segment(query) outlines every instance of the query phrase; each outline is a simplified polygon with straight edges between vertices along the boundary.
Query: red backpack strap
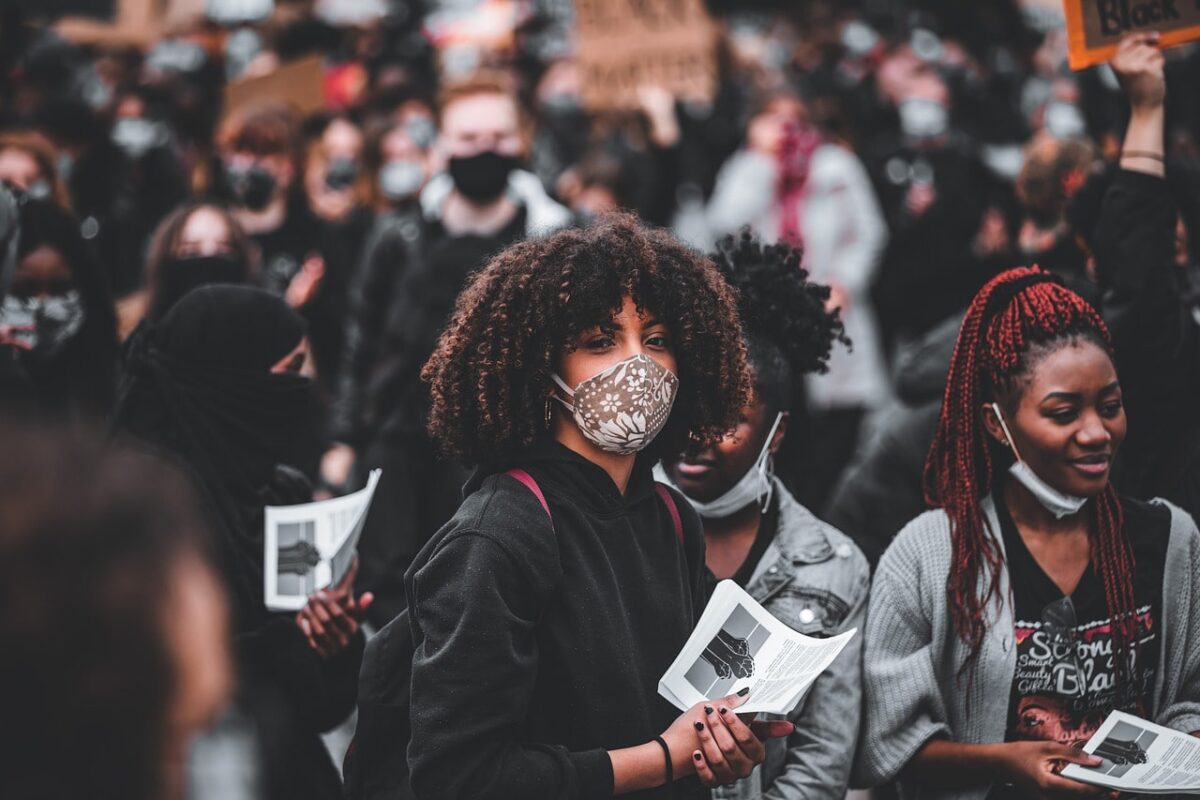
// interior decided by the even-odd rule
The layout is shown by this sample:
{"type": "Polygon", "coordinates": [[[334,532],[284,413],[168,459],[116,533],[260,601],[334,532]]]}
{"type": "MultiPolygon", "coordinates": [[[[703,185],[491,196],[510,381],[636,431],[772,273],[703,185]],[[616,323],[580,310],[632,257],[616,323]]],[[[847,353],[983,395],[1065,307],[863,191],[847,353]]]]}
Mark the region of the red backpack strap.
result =
{"type": "Polygon", "coordinates": [[[662,483],[656,481],[655,486],[656,491],[668,510],[672,521],[674,532],[681,545],[684,543],[684,535],[682,519],[674,497],[669,489],[662,483]]]}
{"type": "Polygon", "coordinates": [[[536,497],[548,516],[552,517],[547,501],[544,495],[536,481],[527,471],[518,468],[514,468],[507,471],[505,474],[515,479],[527,487],[536,497]]]}

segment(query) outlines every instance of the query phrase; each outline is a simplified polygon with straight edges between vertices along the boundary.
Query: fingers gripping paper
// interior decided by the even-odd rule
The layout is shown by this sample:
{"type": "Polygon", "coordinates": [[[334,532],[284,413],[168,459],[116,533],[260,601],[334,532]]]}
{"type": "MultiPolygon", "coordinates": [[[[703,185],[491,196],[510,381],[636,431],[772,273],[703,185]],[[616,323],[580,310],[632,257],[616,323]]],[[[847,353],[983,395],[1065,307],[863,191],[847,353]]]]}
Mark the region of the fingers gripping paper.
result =
{"type": "Polygon", "coordinates": [[[320,590],[340,582],[351,566],[381,471],[373,470],[365,488],[349,495],[322,501],[289,506],[266,506],[265,511],[264,554],[264,577],[265,603],[269,609],[291,611],[302,609],[308,597],[320,590]]]}
{"type": "Polygon", "coordinates": [[[1069,764],[1061,773],[1064,777],[1101,787],[1139,794],[1200,794],[1200,739],[1120,711],[1113,711],[1083,748],[1085,752],[1104,759],[1102,763],[1095,768],[1069,764]]]}
{"type": "Polygon", "coordinates": [[[1067,22],[1070,67],[1077,70],[1108,61],[1113,55],[1122,36],[1128,33],[1158,32],[1162,34],[1158,44],[1164,47],[1181,44],[1200,39],[1200,0],[1064,0],[1064,9],[1067,22]]]}
{"type": "Polygon", "coordinates": [[[749,687],[748,699],[738,712],[786,714],[795,708],[814,681],[835,659],[855,633],[856,628],[827,639],[809,637],[792,630],[776,619],[732,580],[719,583],[697,626],[674,662],[659,682],[659,694],[683,710],[705,700],[714,700],[749,687]]]}

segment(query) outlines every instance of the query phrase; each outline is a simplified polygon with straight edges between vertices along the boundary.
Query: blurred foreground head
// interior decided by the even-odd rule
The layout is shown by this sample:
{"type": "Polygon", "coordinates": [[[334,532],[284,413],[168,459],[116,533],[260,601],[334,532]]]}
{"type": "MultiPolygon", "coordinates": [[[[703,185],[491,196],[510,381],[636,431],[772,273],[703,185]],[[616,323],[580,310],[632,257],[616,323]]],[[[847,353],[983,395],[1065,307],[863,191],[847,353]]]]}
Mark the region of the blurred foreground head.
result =
{"type": "Polygon", "coordinates": [[[206,533],[192,492],[180,473],[146,456],[106,447],[97,440],[47,431],[0,431],[0,573],[0,700],[4,721],[0,735],[0,767],[5,797],[158,799],[176,797],[183,753],[191,733],[208,723],[225,702],[231,682],[224,596],[201,552],[206,533]]]}

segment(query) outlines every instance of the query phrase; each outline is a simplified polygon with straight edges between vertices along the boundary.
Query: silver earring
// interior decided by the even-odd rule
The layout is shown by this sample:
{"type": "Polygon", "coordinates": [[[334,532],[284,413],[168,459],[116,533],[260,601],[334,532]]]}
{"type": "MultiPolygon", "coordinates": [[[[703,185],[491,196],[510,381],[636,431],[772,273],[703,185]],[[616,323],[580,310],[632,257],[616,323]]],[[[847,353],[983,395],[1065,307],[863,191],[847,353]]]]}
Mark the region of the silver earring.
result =
{"type": "Polygon", "coordinates": [[[551,398],[547,396],[545,403],[545,426],[548,431],[551,427],[552,421],[552,407],[551,398]]]}

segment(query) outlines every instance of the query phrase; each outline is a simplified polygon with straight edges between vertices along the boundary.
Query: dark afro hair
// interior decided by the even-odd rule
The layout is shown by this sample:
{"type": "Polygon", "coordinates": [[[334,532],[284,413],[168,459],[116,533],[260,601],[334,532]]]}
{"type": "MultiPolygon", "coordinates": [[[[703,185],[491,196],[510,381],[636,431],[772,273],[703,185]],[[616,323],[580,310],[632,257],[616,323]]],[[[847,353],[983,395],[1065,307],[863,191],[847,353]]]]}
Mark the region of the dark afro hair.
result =
{"type": "Polygon", "coordinates": [[[646,451],[650,457],[672,457],[681,453],[690,438],[714,443],[735,426],[752,387],[734,292],[709,260],[662,231],[644,228],[633,215],[611,214],[586,229],[572,229],[515,244],[498,254],[474,277],[459,296],[454,314],[421,376],[430,386],[432,405],[427,430],[446,455],[477,463],[508,458],[546,434],[545,409],[558,359],[584,331],[611,324],[627,296],[667,325],[682,386],[665,428],[646,451]]]}
{"type": "Polygon", "coordinates": [[[839,309],[827,310],[826,305],[831,293],[828,286],[809,282],[807,271],[801,267],[802,251],[782,243],[764,244],[747,229],[738,236],[730,235],[720,240],[711,258],[739,295],[739,308],[757,392],[773,412],[790,410],[799,399],[801,375],[812,373],[824,373],[834,344],[840,342],[848,346],[839,309]]]}

